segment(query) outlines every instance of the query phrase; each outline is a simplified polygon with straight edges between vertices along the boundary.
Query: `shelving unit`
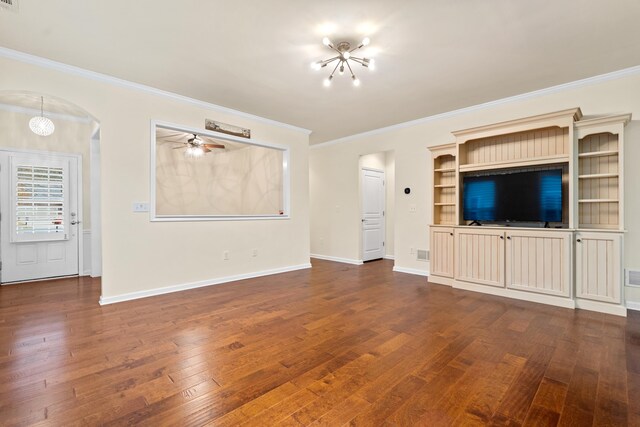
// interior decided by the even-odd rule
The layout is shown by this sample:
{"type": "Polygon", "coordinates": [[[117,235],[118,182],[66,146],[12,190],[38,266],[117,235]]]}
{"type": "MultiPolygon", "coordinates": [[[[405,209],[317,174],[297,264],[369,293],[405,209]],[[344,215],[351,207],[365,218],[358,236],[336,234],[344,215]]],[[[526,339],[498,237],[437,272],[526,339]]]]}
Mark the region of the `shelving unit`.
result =
{"type": "Polygon", "coordinates": [[[627,114],[580,121],[576,123],[578,178],[578,229],[600,229],[623,230],[623,208],[622,204],[623,186],[623,173],[622,142],[623,128],[630,118],[627,114]]]}
{"type": "Polygon", "coordinates": [[[622,289],[624,213],[624,127],[630,119],[630,115],[607,116],[584,120],[579,107],[556,112],[453,132],[456,143],[429,148],[433,155],[433,221],[430,231],[431,260],[429,281],[475,291],[572,308],[581,308],[625,316],[626,312],[622,289]],[[563,221],[545,229],[494,225],[482,227],[471,226],[462,218],[463,180],[465,174],[508,169],[520,171],[553,169],[562,168],[563,221]]]}
{"type": "Polygon", "coordinates": [[[433,151],[433,204],[434,208],[433,212],[434,224],[445,225],[451,225],[456,224],[457,182],[457,174],[456,151],[455,143],[440,147],[433,151]]]}

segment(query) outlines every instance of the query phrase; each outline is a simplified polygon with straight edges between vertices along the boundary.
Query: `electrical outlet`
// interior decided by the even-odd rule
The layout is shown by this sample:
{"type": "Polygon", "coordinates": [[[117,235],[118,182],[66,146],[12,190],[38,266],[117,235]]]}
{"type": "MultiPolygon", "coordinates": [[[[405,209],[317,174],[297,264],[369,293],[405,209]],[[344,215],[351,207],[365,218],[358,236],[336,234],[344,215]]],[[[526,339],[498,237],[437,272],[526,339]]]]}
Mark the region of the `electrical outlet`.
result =
{"type": "Polygon", "coordinates": [[[229,260],[229,252],[230,251],[226,250],[224,251],[223,252],[223,259],[225,260],[229,260]]]}
{"type": "Polygon", "coordinates": [[[133,202],[132,207],[133,212],[149,212],[149,206],[148,202],[133,202]]]}
{"type": "Polygon", "coordinates": [[[253,249],[252,252],[252,257],[257,257],[258,255],[258,251],[257,249],[253,249]]]}

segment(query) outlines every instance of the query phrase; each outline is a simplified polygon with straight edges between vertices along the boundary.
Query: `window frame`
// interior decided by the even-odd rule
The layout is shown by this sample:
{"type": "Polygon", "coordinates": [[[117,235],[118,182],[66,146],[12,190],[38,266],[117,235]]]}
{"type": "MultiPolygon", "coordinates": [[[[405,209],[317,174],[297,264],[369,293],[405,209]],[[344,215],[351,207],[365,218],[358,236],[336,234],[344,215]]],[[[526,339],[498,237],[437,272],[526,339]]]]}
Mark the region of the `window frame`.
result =
{"type": "Polygon", "coordinates": [[[291,218],[290,211],[290,148],[283,145],[229,135],[198,128],[186,126],[158,120],[151,120],[150,131],[150,194],[149,209],[150,221],[155,222],[214,221],[259,220],[286,220],[291,218]],[[283,214],[266,215],[262,214],[258,215],[159,215],[156,211],[157,196],[156,179],[156,166],[157,150],[156,131],[157,127],[181,132],[192,133],[225,141],[279,150],[282,152],[283,182],[283,214]]]}

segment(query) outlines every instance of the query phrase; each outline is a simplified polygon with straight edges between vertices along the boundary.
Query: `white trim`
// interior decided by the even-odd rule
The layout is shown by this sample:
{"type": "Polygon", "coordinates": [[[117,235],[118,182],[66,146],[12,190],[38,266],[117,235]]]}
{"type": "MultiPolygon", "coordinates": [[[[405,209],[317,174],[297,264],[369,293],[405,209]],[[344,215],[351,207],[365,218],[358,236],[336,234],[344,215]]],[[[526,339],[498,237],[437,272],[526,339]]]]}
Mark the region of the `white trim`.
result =
{"type": "Polygon", "coordinates": [[[92,270],[92,258],[91,253],[92,247],[91,243],[92,235],[90,228],[82,231],[82,238],[84,243],[84,250],[83,263],[80,267],[80,276],[91,276],[92,270]]]}
{"type": "Polygon", "coordinates": [[[398,272],[416,275],[423,276],[429,276],[429,272],[425,270],[421,270],[412,268],[398,267],[400,266],[394,266],[393,269],[394,272],[398,272]]]}
{"type": "Polygon", "coordinates": [[[384,255],[383,258],[386,259],[391,260],[395,260],[395,256],[393,255],[384,255]]]}
{"type": "Polygon", "coordinates": [[[360,260],[352,259],[336,257],[317,254],[310,254],[310,257],[313,258],[317,259],[337,262],[356,265],[362,265],[364,261],[360,260]]]}
{"type": "Polygon", "coordinates": [[[454,279],[452,286],[453,288],[482,293],[502,297],[515,299],[533,303],[538,303],[556,306],[565,308],[574,309],[576,305],[575,301],[570,298],[524,292],[516,290],[499,287],[475,284],[457,280],[454,279]]]}
{"type": "Polygon", "coordinates": [[[575,88],[591,85],[617,79],[628,76],[640,74],[640,65],[628,68],[554,86],[479,104],[421,118],[385,127],[379,128],[313,145],[310,145],[310,149],[317,149],[332,145],[351,141],[362,138],[386,133],[446,118],[454,117],[477,111],[483,110],[510,103],[544,96],[575,88]]]}
{"type": "MultiPolygon", "coordinates": [[[[82,117],[73,115],[50,112],[45,110],[45,116],[52,119],[69,121],[74,122],[86,123],[90,123],[94,121],[92,117],[86,116],[82,117]]],[[[1,103],[0,104],[0,110],[32,116],[41,114],[41,111],[38,109],[31,108],[1,103]]]]}
{"type": "Polygon", "coordinates": [[[627,307],[624,305],[613,304],[594,301],[590,301],[582,299],[576,299],[575,302],[576,308],[599,312],[615,315],[626,317],[627,315],[627,307]]]}
{"type": "Polygon", "coordinates": [[[251,140],[231,135],[222,135],[213,131],[156,120],[150,120],[150,166],[149,170],[150,188],[149,217],[152,222],[210,221],[251,220],[286,220],[291,218],[290,211],[290,146],[255,140],[251,140]],[[191,133],[214,138],[220,140],[233,142],[241,144],[258,146],[282,151],[283,173],[283,215],[170,215],[158,216],[156,212],[156,160],[157,148],[156,133],[158,127],[182,132],[191,133]]]}
{"type": "Polygon", "coordinates": [[[627,301],[626,304],[626,308],[630,310],[639,311],[640,311],[640,302],[632,301],[627,301]]]}
{"type": "Polygon", "coordinates": [[[310,262],[305,264],[295,265],[291,266],[260,271],[251,273],[247,273],[200,281],[187,283],[140,291],[107,297],[101,296],[99,302],[100,305],[105,305],[159,295],[181,291],[231,282],[247,279],[260,277],[311,268],[310,262]]]}
{"type": "Polygon", "coordinates": [[[139,91],[166,98],[198,107],[238,116],[259,122],[295,131],[309,135],[312,131],[307,129],[265,118],[233,109],[170,92],[100,73],[33,55],[3,47],[0,47],[0,57],[2,57],[37,66],[62,72],[68,74],[82,77],[96,81],[139,91]]]}

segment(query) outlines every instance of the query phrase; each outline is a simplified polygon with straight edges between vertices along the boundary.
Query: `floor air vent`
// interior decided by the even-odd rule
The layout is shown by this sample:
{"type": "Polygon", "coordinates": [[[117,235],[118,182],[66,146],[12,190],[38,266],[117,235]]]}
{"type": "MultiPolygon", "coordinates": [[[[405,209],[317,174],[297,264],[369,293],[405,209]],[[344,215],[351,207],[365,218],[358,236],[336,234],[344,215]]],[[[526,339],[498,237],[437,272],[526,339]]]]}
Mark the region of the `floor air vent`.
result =
{"type": "Polygon", "coordinates": [[[630,286],[636,287],[640,287],[640,271],[638,270],[627,270],[627,285],[630,286]]]}
{"type": "Polygon", "coordinates": [[[13,11],[17,11],[18,9],[18,0],[0,0],[0,8],[7,9],[13,11]]]}
{"type": "Polygon", "coordinates": [[[416,253],[417,255],[417,260],[420,261],[428,261],[429,259],[429,250],[417,249],[416,253]]]}

